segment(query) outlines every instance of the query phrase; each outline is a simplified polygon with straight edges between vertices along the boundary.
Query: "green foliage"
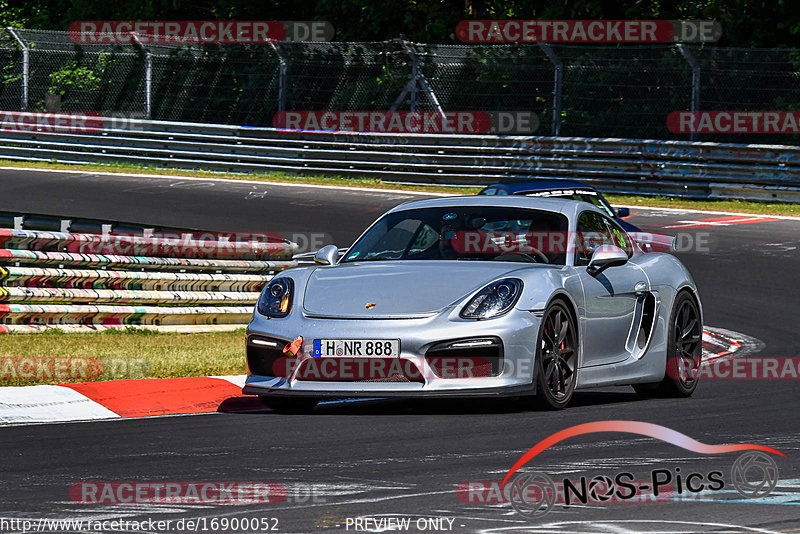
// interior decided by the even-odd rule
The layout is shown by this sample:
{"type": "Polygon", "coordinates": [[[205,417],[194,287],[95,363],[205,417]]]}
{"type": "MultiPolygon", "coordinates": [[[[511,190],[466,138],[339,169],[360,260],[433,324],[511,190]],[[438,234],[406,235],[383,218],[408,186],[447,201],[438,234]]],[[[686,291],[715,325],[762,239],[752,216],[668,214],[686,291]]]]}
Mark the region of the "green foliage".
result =
{"type": "Polygon", "coordinates": [[[41,6],[34,5],[28,6],[13,5],[7,0],[0,0],[0,26],[5,27],[13,27],[20,28],[33,27],[36,23],[32,20],[32,16],[41,14],[41,6]]]}
{"type": "Polygon", "coordinates": [[[58,94],[63,96],[71,89],[96,90],[100,88],[102,77],[87,67],[79,66],[74,62],[64,68],[50,74],[50,85],[48,89],[48,93],[53,94],[58,94]]]}
{"type": "Polygon", "coordinates": [[[22,75],[19,63],[13,60],[7,60],[0,71],[0,84],[9,84],[21,81],[22,75]]]}

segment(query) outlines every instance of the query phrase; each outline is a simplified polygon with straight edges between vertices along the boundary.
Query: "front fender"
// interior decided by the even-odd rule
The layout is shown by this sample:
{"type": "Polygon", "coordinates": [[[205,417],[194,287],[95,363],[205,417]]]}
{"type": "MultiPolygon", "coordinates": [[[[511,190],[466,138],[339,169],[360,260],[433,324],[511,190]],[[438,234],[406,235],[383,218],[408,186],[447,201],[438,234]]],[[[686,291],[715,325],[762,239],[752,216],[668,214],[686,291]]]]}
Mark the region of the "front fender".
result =
{"type": "Polygon", "coordinates": [[[563,294],[578,311],[584,307],[583,298],[583,290],[579,279],[573,268],[565,267],[561,269],[537,270],[518,277],[523,280],[524,285],[523,292],[516,305],[516,309],[530,311],[543,311],[556,294],[563,294]]]}

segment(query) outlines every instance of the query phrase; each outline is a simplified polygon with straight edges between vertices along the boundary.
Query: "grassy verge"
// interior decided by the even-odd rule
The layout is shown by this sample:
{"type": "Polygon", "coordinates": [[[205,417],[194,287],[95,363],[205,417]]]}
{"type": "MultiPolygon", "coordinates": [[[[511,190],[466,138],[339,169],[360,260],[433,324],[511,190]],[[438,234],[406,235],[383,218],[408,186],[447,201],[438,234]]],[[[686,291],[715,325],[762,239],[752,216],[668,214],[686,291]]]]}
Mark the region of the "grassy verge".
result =
{"type": "MultiPolygon", "coordinates": [[[[92,172],[158,174],[162,175],[245,180],[257,180],[266,182],[295,183],[401,190],[463,194],[476,194],[482,187],[459,186],[411,185],[386,182],[379,179],[332,176],[301,176],[275,172],[246,174],[210,172],[206,171],[156,168],[123,163],[103,164],[85,164],[77,165],[42,162],[23,162],[0,159],[0,166],[62,170],[76,170],[92,172]]],[[[800,204],[795,204],[726,200],[692,200],[661,196],[657,197],[610,194],[606,196],[613,205],[648,206],[717,211],[730,211],[755,214],[800,216],[800,204]]]]}
{"type": "Polygon", "coordinates": [[[0,338],[0,386],[11,386],[81,382],[130,378],[150,378],[242,374],[246,372],[244,345],[244,329],[228,332],[186,334],[164,333],[141,329],[129,328],[124,330],[111,330],[98,333],[64,333],[57,330],[34,334],[3,334],[0,338]],[[33,373],[33,378],[23,377],[33,373]]]}

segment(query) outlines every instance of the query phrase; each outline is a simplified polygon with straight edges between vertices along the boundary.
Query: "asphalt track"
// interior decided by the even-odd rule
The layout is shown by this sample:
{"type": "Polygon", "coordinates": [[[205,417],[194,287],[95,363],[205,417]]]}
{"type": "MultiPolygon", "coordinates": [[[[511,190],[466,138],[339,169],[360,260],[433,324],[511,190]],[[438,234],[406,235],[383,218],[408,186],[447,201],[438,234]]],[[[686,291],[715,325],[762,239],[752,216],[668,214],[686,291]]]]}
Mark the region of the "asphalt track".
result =
{"type": "MultiPolygon", "coordinates": [[[[800,391],[797,380],[707,380],[690,400],[641,399],[626,387],[576,393],[572,407],[558,413],[523,410],[506,402],[483,400],[435,402],[377,401],[326,405],[307,416],[281,415],[271,411],[1,428],[0,518],[166,519],[215,518],[278,518],[278,532],[346,531],[348,517],[454,517],[451,532],[791,532],[800,531],[800,391]],[[788,456],[776,459],[780,472],[779,486],[767,499],[743,500],[733,488],[696,495],[687,492],[665,502],[600,503],[556,508],[544,517],[530,521],[505,504],[463,503],[454,490],[463,481],[500,480],[519,457],[537,442],[566,427],[599,420],[633,420],[661,424],[707,444],[756,443],[776,448],[788,456]],[[288,500],[276,505],[79,505],[69,501],[69,486],[89,481],[257,481],[282,482],[288,489],[288,500]]],[[[326,239],[344,246],[386,208],[417,196],[341,189],[17,171],[0,171],[0,210],[16,210],[233,231],[270,231],[326,235],[326,239]]],[[[695,238],[706,231],[710,250],[679,252],[696,279],[703,301],[706,324],[748,334],[766,343],[760,356],[800,356],[798,329],[800,221],[776,221],[690,228],[680,232],[695,238]]],[[[607,433],[572,438],[542,453],[528,466],[560,479],[630,471],[643,481],[658,467],[687,474],[722,471],[727,484],[736,454],[701,455],[658,440],[629,434],[607,433]]],[[[630,222],[654,231],[713,215],[635,209],[630,222]]]]}

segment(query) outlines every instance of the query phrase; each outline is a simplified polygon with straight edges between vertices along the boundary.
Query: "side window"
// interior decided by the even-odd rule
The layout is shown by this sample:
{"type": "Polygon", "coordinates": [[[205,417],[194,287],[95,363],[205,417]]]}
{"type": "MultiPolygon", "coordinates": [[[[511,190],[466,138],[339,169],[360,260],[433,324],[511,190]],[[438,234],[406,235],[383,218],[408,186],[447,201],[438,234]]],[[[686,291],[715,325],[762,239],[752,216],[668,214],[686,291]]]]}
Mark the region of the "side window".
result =
{"type": "Polygon", "coordinates": [[[481,192],[482,195],[489,195],[493,196],[497,194],[497,189],[492,187],[490,187],[481,192]]]}
{"type": "Polygon", "coordinates": [[[497,188],[496,191],[495,195],[508,195],[508,191],[504,189],[500,188],[497,188]]]}
{"type": "Polygon", "coordinates": [[[605,221],[604,217],[598,213],[586,211],[582,213],[578,219],[576,241],[575,266],[584,266],[588,265],[595,250],[605,244],[614,243],[608,226],[605,221]]]}
{"type": "Polygon", "coordinates": [[[605,222],[609,228],[613,244],[625,251],[629,258],[633,255],[634,249],[634,245],[632,239],[617,223],[610,219],[604,218],[605,222]]]}

